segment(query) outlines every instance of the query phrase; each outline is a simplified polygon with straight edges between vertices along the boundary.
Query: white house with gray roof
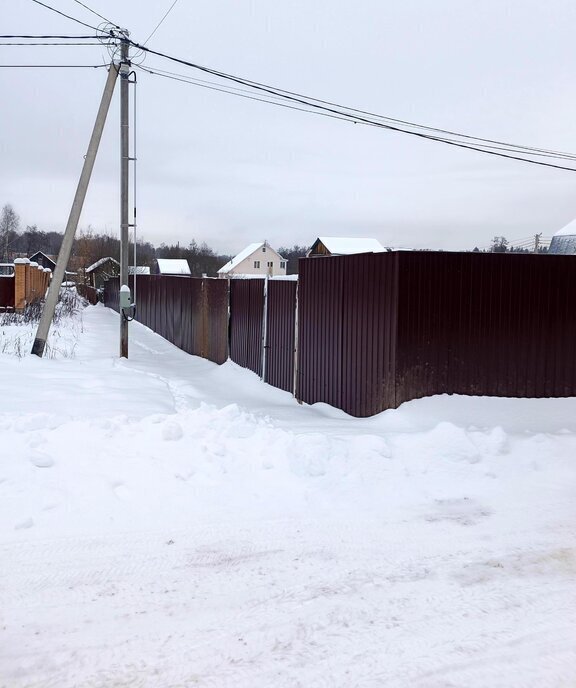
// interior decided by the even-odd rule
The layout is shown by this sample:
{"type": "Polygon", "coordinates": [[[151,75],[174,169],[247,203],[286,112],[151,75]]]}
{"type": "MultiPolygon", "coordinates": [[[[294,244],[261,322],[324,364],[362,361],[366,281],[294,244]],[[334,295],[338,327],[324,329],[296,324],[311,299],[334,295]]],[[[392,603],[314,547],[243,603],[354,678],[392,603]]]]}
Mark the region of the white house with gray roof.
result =
{"type": "Polygon", "coordinates": [[[218,277],[225,278],[247,278],[271,276],[286,276],[287,261],[265,241],[254,243],[249,245],[221,268],[218,271],[218,277]]]}

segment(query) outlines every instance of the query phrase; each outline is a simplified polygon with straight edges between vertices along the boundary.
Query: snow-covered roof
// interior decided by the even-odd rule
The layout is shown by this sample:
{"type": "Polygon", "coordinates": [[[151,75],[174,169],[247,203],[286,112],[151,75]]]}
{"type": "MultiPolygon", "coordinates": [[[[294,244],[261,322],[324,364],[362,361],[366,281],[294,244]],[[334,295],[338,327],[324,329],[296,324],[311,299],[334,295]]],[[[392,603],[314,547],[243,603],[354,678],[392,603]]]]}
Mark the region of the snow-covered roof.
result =
{"type": "Polygon", "coordinates": [[[555,233],[554,236],[576,235],[576,219],[573,220],[564,227],[555,233]]]}
{"type": "Polygon", "coordinates": [[[103,257],[88,267],[84,272],[89,273],[96,269],[102,265],[109,261],[111,261],[117,265],[119,266],[119,262],[115,259],[112,257],[103,257]]]}
{"type": "Polygon", "coordinates": [[[236,279],[265,279],[277,281],[298,281],[298,275],[274,275],[270,276],[266,274],[252,274],[233,273],[229,278],[236,279]]]}
{"type": "Polygon", "coordinates": [[[317,237],[332,255],[347,255],[372,252],[384,252],[385,249],[378,240],[371,238],[357,238],[335,237],[317,237]]]}
{"type": "Polygon", "coordinates": [[[231,271],[243,261],[256,251],[262,248],[265,244],[265,242],[257,242],[249,245],[239,253],[231,260],[218,270],[218,273],[227,273],[231,271]]]}
{"type": "Polygon", "coordinates": [[[162,259],[160,257],[157,261],[159,270],[161,274],[176,275],[191,275],[190,267],[186,259],[162,259]]]}

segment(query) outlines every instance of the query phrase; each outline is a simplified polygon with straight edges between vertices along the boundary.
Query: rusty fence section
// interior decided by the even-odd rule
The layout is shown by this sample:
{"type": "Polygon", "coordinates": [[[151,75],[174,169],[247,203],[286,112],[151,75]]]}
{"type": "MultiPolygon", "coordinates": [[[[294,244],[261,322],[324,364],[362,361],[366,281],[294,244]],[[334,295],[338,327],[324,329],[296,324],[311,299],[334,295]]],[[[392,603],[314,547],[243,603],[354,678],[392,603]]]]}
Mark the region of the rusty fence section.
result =
{"type": "MultiPolygon", "coordinates": [[[[218,364],[224,363],[228,357],[228,285],[226,280],[180,277],[175,276],[143,275],[136,278],[136,320],[140,322],[188,353],[206,358],[218,364]]],[[[104,296],[105,305],[119,311],[119,278],[112,278],[105,283],[104,296]]],[[[134,280],[132,275],[129,279],[129,287],[134,290],[134,280]]]]}
{"type": "MultiPolygon", "coordinates": [[[[356,416],[370,416],[412,399],[441,393],[517,397],[576,397],[576,258],[569,256],[427,252],[418,251],[300,259],[298,282],[255,279],[231,280],[228,302],[228,281],[152,276],[138,278],[137,319],[188,352],[222,363],[229,357],[278,388],[295,393],[298,399],[308,403],[325,402],[356,416]]],[[[118,279],[106,284],[106,304],[118,309],[118,279]]]]}

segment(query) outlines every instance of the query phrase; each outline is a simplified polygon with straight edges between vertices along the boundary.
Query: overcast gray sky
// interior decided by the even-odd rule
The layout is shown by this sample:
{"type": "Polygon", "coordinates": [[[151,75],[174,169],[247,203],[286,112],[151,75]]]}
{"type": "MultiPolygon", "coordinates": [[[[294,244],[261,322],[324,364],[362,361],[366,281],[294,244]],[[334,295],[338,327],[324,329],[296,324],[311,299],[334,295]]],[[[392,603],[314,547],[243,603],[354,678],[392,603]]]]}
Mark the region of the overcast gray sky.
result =
{"type": "MultiPolygon", "coordinates": [[[[204,241],[223,253],[236,253],[248,243],[268,239],[274,246],[311,243],[319,235],[376,237],[385,245],[461,249],[490,244],[491,237],[502,234],[512,240],[540,232],[549,236],[576,216],[576,174],[499,159],[386,131],[300,113],[218,93],[139,72],[138,77],[138,219],[141,236],[154,243],[204,241]]],[[[576,153],[576,4],[571,0],[405,0],[393,3],[382,0],[295,0],[285,3],[256,0],[180,0],[150,41],[148,47],[251,79],[398,118],[486,137],[576,153]]],[[[106,75],[105,70],[0,69],[0,205],[11,202],[25,224],[63,230],[106,75]]],[[[116,232],[119,224],[119,104],[116,92],[80,225],[116,232]]],[[[131,31],[132,40],[143,42],[171,4],[172,0],[88,0],[86,4],[131,31]]],[[[2,1],[2,33],[83,33],[90,31],[27,0],[2,1]]],[[[101,46],[74,47],[0,47],[0,64],[28,63],[99,64],[109,57],[101,46]]],[[[45,0],[50,4],[91,24],[100,21],[73,0],[45,0]]],[[[150,55],[143,65],[203,77],[199,73],[150,55]]]]}

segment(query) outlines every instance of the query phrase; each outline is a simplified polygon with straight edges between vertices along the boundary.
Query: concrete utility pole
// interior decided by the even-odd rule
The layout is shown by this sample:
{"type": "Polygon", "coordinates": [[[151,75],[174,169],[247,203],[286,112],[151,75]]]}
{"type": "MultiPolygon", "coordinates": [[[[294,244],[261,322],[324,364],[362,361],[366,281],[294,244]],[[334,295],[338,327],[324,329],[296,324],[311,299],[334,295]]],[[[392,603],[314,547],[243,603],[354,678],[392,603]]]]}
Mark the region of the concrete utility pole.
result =
{"type": "MultiPolygon", "coordinates": [[[[129,47],[127,36],[121,41],[120,88],[121,118],[121,186],[120,190],[121,216],[120,259],[120,288],[128,285],[129,239],[129,76],[130,72],[129,47]]],[[[128,315],[121,306],[120,311],[120,357],[128,358],[128,315]]]]}
{"type": "Polygon", "coordinates": [[[76,231],[97,153],[118,73],[118,65],[113,63],[110,66],[106,83],[99,108],[80,177],[53,275],[32,349],[33,354],[42,357],[59,296],[60,289],[71,252],[76,231]]]}
{"type": "Polygon", "coordinates": [[[534,251],[532,251],[536,254],[538,253],[540,238],[542,235],[542,233],[536,233],[534,239],[534,251]]]}

